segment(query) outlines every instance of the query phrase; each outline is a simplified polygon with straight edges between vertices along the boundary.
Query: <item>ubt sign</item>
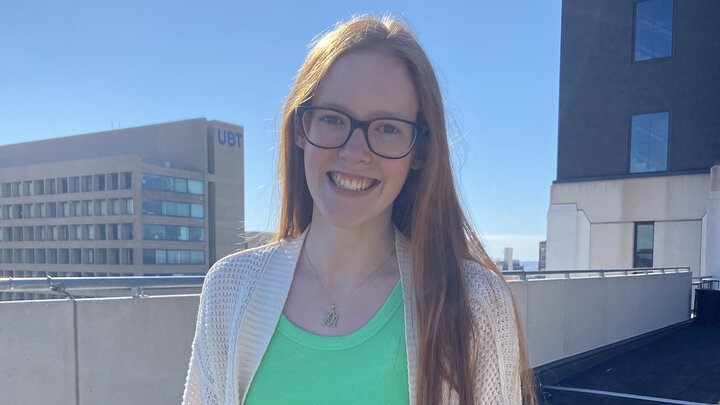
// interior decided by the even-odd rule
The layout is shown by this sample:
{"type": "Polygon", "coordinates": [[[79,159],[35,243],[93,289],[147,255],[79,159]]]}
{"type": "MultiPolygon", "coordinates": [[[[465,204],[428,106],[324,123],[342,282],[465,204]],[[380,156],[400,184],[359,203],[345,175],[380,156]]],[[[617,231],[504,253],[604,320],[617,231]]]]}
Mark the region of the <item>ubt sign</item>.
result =
{"type": "Polygon", "coordinates": [[[241,142],[242,134],[235,132],[226,130],[222,130],[218,129],[217,132],[217,142],[221,145],[225,145],[231,147],[236,146],[241,149],[241,142]]]}

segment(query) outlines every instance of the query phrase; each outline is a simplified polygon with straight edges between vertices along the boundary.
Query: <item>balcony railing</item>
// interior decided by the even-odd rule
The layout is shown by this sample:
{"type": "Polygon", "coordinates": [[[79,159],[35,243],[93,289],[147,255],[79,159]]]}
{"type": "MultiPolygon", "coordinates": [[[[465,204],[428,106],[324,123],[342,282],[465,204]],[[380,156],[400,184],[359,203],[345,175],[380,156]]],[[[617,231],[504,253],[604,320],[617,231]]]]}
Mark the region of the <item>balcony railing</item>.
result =
{"type": "Polygon", "coordinates": [[[54,292],[64,294],[72,298],[74,292],[91,292],[96,293],[102,291],[127,291],[135,298],[141,297],[147,293],[173,290],[187,288],[199,288],[203,285],[204,275],[192,276],[177,275],[175,276],[148,276],[116,277],[54,277],[48,276],[44,278],[0,278],[0,292],[33,293],[39,293],[54,292]]]}

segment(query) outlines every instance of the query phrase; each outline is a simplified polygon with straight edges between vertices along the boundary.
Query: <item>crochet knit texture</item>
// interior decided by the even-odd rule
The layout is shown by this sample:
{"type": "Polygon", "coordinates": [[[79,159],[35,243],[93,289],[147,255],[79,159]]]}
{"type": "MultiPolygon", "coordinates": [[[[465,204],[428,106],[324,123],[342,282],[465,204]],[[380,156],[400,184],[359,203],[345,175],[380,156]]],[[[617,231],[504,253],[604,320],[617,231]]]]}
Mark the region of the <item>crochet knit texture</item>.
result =
{"type": "MultiPolygon", "coordinates": [[[[216,263],[207,274],[201,295],[195,335],[183,399],[183,405],[214,404],[242,404],[281,314],[304,239],[305,233],[299,237],[227,256],[216,263]]],[[[475,368],[475,404],[521,404],[518,336],[510,293],[500,276],[473,262],[465,262],[463,272],[471,313],[475,321],[476,334],[472,339],[477,361],[475,368]]],[[[410,403],[414,405],[417,380],[417,325],[411,280],[411,259],[409,241],[396,229],[395,242],[403,292],[410,403]]],[[[447,404],[457,404],[456,394],[446,385],[444,390],[447,404]]],[[[341,403],[342,399],[331,399],[332,403],[341,403]]]]}

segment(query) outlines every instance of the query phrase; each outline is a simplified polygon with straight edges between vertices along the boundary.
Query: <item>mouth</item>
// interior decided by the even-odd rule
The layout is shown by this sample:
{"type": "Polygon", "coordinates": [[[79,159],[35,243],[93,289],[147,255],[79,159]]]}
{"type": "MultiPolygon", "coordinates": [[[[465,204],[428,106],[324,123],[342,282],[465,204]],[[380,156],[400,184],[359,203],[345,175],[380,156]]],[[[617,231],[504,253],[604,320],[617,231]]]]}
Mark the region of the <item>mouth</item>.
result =
{"type": "Polygon", "coordinates": [[[331,183],[340,189],[358,192],[366,191],[374,187],[381,182],[379,180],[365,177],[351,176],[337,172],[328,172],[327,174],[331,183]]]}

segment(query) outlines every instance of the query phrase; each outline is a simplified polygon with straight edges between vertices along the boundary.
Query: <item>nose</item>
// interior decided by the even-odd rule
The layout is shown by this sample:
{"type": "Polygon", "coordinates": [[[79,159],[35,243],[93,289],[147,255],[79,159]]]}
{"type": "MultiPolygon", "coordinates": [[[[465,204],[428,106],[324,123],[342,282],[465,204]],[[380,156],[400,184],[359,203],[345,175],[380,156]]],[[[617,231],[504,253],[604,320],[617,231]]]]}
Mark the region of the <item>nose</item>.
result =
{"type": "Polygon", "coordinates": [[[352,133],[346,144],[341,147],[339,151],[339,156],[344,159],[360,161],[367,161],[371,159],[372,153],[368,146],[364,131],[362,128],[355,128],[352,133]]]}

